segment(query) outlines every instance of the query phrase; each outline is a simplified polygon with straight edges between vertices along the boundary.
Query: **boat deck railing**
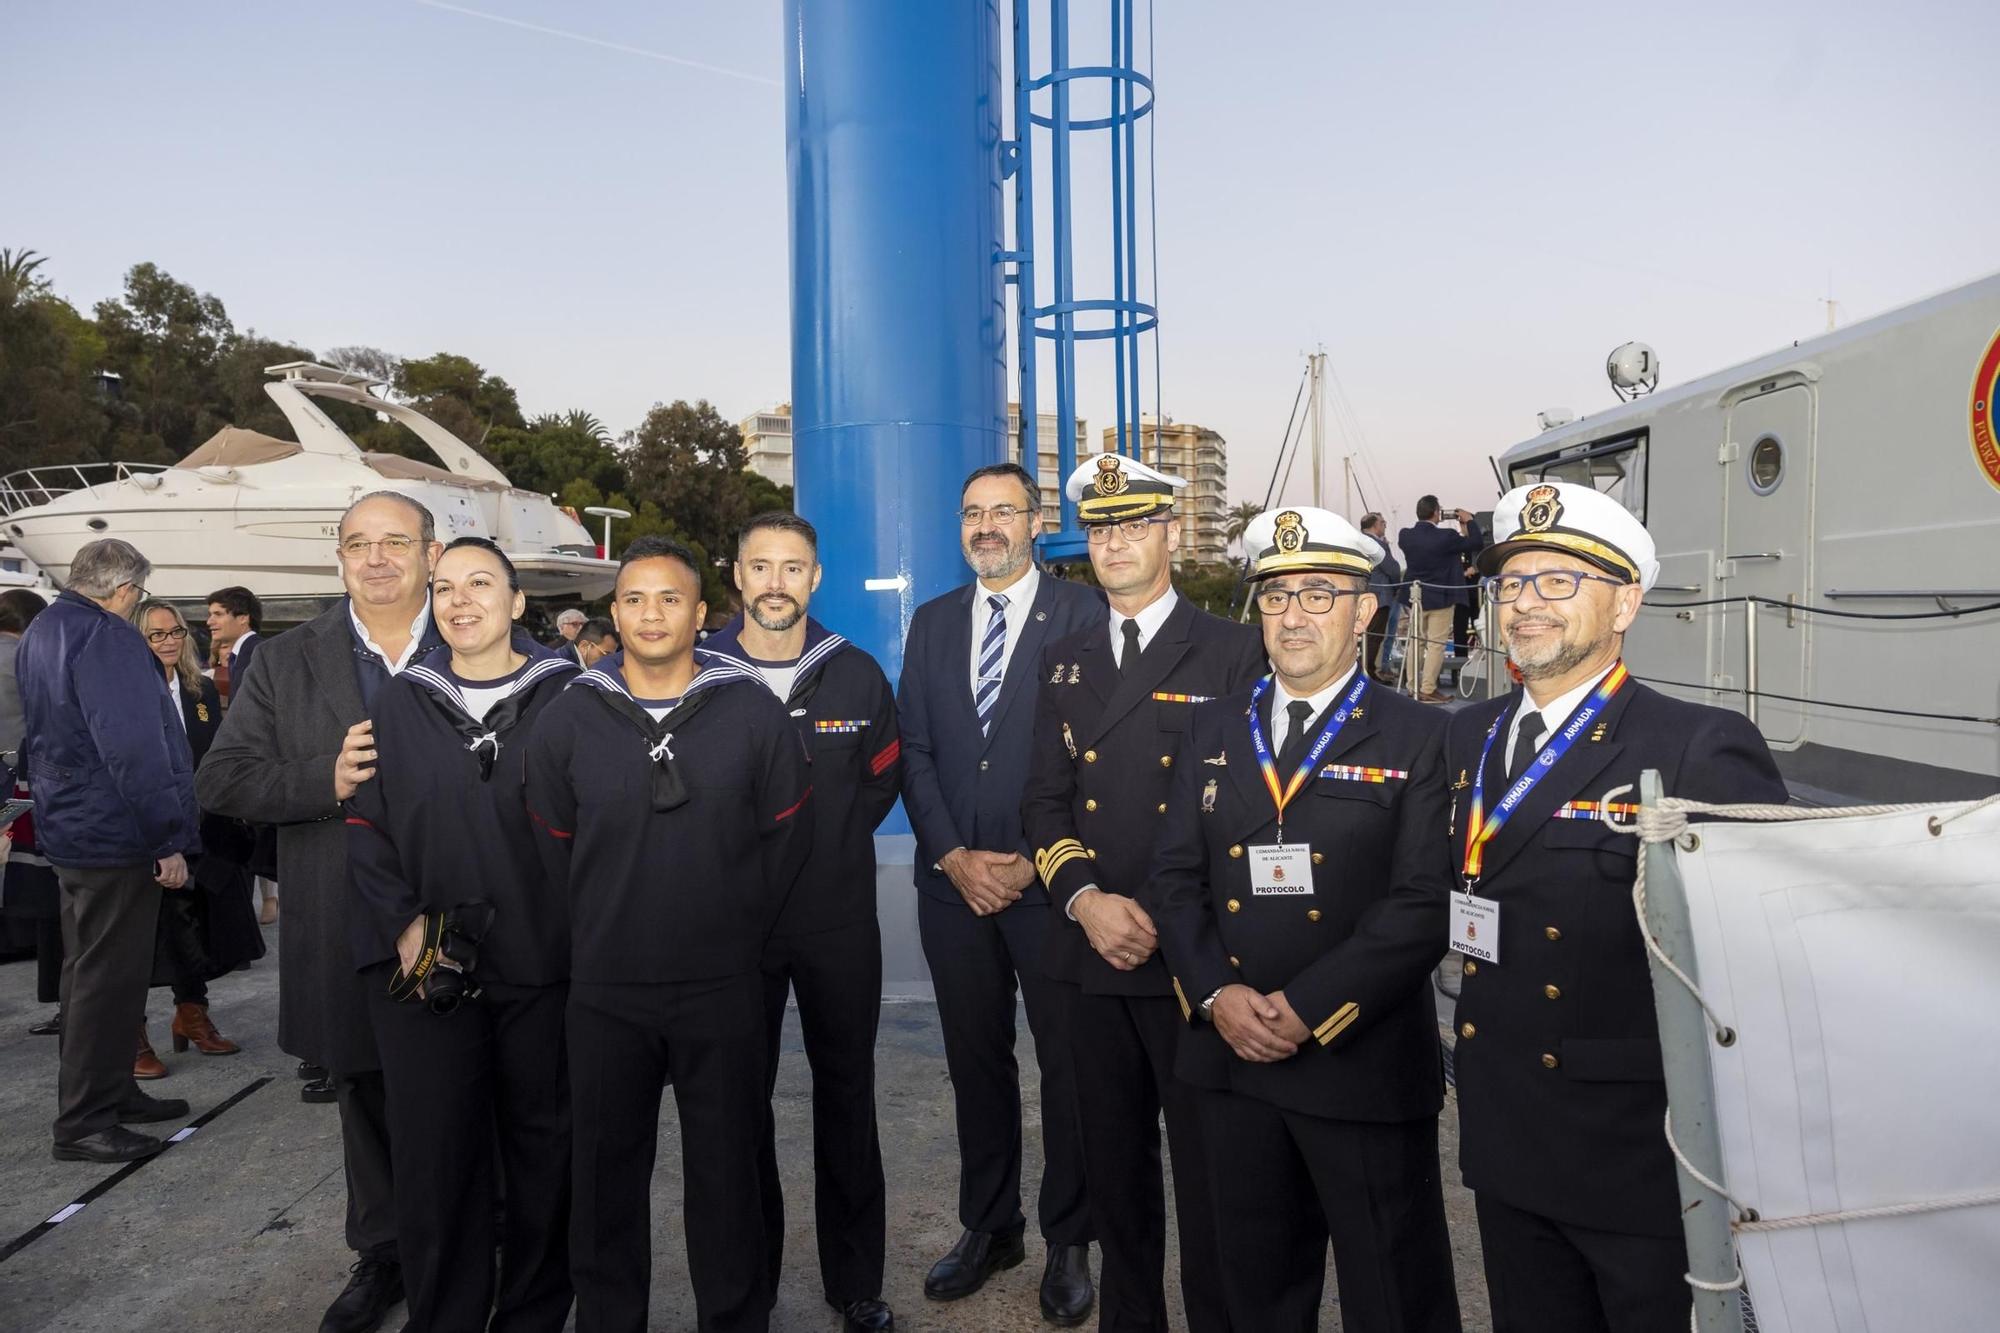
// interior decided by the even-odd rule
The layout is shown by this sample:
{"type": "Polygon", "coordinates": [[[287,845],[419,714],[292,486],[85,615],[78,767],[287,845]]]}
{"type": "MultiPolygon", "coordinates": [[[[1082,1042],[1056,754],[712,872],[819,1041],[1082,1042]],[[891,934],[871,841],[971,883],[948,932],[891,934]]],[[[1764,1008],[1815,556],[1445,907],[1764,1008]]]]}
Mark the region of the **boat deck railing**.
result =
{"type": "Polygon", "coordinates": [[[166,471],[170,465],[144,463],[100,462],[96,463],[46,465],[18,470],[0,477],[0,515],[11,514],[23,509],[48,503],[65,494],[103,484],[121,482],[134,476],[166,471]]]}

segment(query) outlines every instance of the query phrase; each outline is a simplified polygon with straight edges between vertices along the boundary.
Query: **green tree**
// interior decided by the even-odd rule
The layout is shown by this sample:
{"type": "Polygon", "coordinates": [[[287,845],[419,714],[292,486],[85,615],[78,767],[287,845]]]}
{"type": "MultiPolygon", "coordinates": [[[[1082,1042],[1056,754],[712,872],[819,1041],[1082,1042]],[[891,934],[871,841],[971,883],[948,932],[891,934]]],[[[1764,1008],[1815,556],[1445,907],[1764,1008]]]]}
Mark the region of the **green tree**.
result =
{"type": "Polygon", "coordinates": [[[392,383],[398,397],[476,447],[482,446],[489,430],[500,427],[523,429],[526,424],[514,390],[505,380],[489,374],[471,359],[446,352],[420,359],[399,362],[392,383]]]}
{"type": "Polygon", "coordinates": [[[642,501],[652,501],[681,532],[708,552],[732,553],[736,533],[751,514],[753,494],[744,470],[746,458],[739,430],[703,399],[693,405],[678,400],[669,405],[655,404],[638,429],[626,437],[623,450],[632,493],[642,501]]]}
{"type": "Polygon", "coordinates": [[[53,293],[37,271],[44,260],[32,251],[0,251],[0,461],[0,472],[42,464],[104,461],[110,422],[95,373],[102,357],[102,342],[93,323],[53,293]]]}
{"type": "Polygon", "coordinates": [[[588,413],[573,411],[562,416],[546,415],[534,419],[525,428],[495,427],[487,438],[483,452],[518,488],[550,494],[561,492],[571,481],[587,480],[601,495],[623,489],[627,483],[625,462],[601,425],[588,413]]]}
{"type": "Polygon", "coordinates": [[[215,410],[219,397],[215,373],[218,356],[235,332],[220,298],[198,292],[148,261],[128,270],[121,299],[101,301],[94,308],[96,326],[104,340],[106,367],[122,377],[122,412],[113,413],[113,442],[122,457],[138,461],[172,461],[183,456],[225,422],[215,410]]]}
{"type": "Polygon", "coordinates": [[[1261,505],[1252,500],[1239,503],[1228,510],[1228,521],[1225,528],[1225,539],[1228,544],[1238,543],[1243,537],[1249,525],[1264,510],[1261,505]]]}

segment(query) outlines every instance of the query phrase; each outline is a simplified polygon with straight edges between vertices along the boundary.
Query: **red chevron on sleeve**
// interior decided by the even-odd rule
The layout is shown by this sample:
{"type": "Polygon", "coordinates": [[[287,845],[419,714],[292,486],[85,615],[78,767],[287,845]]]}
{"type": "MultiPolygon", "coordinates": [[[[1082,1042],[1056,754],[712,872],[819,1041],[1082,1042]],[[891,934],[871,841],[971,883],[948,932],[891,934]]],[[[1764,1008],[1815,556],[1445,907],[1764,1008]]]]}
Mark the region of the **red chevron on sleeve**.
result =
{"type": "Polygon", "coordinates": [[[893,740],[870,760],[871,775],[879,776],[900,757],[900,738],[893,740]]]}
{"type": "Polygon", "coordinates": [[[357,816],[351,815],[346,818],[345,823],[351,826],[358,826],[373,829],[377,827],[370,821],[364,818],[357,816]]]}
{"type": "Polygon", "coordinates": [[[532,821],[543,829],[549,836],[559,839],[570,839],[574,836],[572,832],[558,829],[549,824],[543,817],[530,808],[527,812],[532,821]]]}

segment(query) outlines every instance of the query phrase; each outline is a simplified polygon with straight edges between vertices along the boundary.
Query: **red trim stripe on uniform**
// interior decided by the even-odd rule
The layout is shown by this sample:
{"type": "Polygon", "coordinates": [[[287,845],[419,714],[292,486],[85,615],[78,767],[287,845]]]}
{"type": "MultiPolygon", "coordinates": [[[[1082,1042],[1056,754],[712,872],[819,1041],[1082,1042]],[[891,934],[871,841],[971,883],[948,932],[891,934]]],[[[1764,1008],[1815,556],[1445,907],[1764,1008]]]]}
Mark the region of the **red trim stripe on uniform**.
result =
{"type": "Polygon", "coordinates": [[[527,812],[531,820],[545,830],[550,836],[560,839],[570,839],[574,836],[572,832],[561,830],[549,824],[547,820],[530,808],[527,812]]]}
{"type": "Polygon", "coordinates": [[[797,802],[791,807],[779,813],[774,819],[774,823],[781,822],[793,815],[803,806],[810,795],[812,788],[808,786],[797,802]]]}
{"type": "Polygon", "coordinates": [[[346,824],[352,826],[358,826],[373,829],[377,828],[371,822],[362,817],[350,815],[346,819],[346,824]]]}
{"type": "Polygon", "coordinates": [[[892,741],[871,759],[870,766],[872,775],[878,776],[897,760],[900,754],[900,738],[892,741]]]}

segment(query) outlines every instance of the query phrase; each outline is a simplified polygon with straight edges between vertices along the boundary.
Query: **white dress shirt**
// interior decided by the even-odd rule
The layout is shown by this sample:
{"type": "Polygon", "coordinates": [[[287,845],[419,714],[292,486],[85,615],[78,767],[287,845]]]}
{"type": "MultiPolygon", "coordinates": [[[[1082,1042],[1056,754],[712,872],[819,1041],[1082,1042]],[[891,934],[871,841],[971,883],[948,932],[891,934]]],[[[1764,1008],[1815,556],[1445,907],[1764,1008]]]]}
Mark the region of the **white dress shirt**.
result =
{"type": "Polygon", "coordinates": [[[1114,609],[1110,612],[1109,630],[1114,662],[1118,662],[1123,652],[1123,624],[1129,619],[1137,622],[1139,651],[1144,652],[1163,623],[1172,613],[1179,599],[1175,590],[1170,586],[1161,596],[1129,618],[1114,609]]]}
{"type": "Polygon", "coordinates": [[[410,664],[419,650],[425,629],[430,617],[430,607],[427,600],[411,623],[409,641],[399,658],[392,659],[384,648],[374,641],[358,615],[350,597],[349,602],[350,617],[354,632],[366,648],[380,657],[391,675],[398,674],[410,664]]]}
{"type": "MultiPolygon", "coordinates": [[[[1269,714],[1273,735],[1273,755],[1280,754],[1292,738],[1289,733],[1290,718],[1288,705],[1301,699],[1293,694],[1278,680],[1269,714]]],[[[1350,686],[1357,667],[1351,666],[1349,670],[1321,690],[1303,699],[1311,707],[1305,725],[1309,726],[1338,697],[1350,686]]],[[[1287,781],[1290,775],[1281,775],[1287,781]]]]}
{"type": "MultiPolygon", "coordinates": [[[[1019,642],[1039,588],[1041,573],[1031,561],[1026,573],[998,594],[1008,598],[1004,614],[1006,633],[999,673],[1004,677],[1013,652],[1019,642]]],[[[997,595],[975,581],[971,603],[971,642],[969,666],[969,683],[972,696],[975,700],[979,692],[979,670],[982,644],[991,614],[988,597],[997,595]]]]}
{"type": "Polygon", "coordinates": [[[1549,738],[1558,732],[1584,700],[1594,691],[1605,677],[1601,675],[1591,678],[1542,707],[1537,708],[1531,695],[1525,693],[1521,704],[1512,718],[1501,754],[1503,766],[1512,754],[1523,716],[1531,712],[1539,713],[1542,722],[1539,734],[1532,738],[1537,753],[1549,738]]]}
{"type": "Polygon", "coordinates": [[[177,672],[170,669],[166,674],[165,685],[171,712],[181,724],[185,734],[187,725],[179,688],[179,678],[177,672]]]}

